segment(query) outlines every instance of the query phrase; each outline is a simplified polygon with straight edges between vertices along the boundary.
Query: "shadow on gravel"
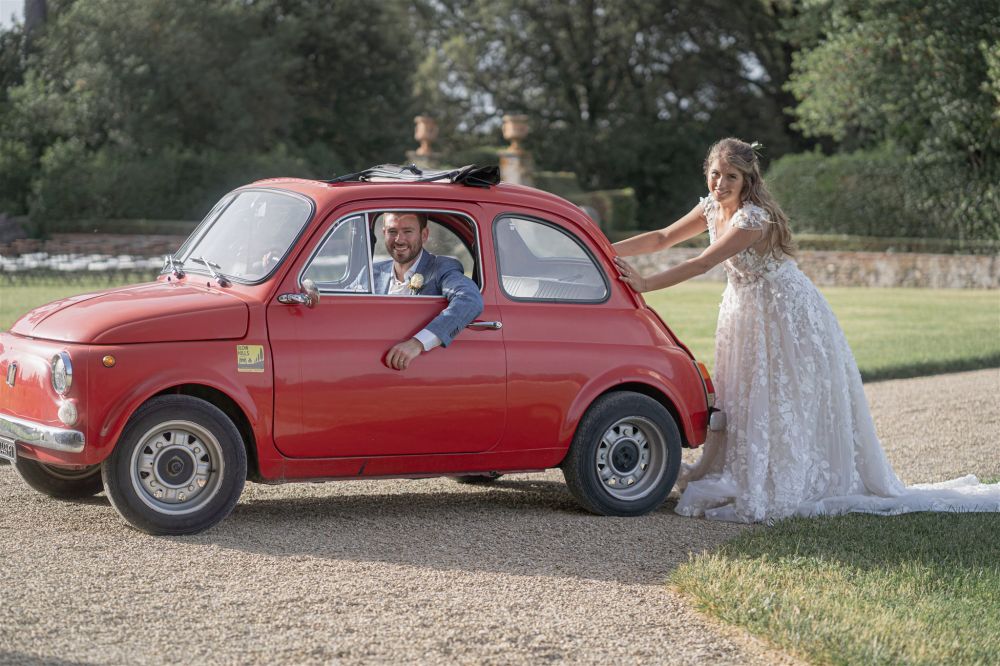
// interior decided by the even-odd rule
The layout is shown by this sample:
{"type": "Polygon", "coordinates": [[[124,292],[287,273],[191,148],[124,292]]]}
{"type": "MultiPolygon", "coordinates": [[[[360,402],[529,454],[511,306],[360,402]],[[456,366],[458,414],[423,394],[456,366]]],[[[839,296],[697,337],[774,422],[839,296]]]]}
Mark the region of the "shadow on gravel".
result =
{"type": "Polygon", "coordinates": [[[92,662],[68,660],[48,657],[41,657],[25,653],[0,650],[0,665],[35,666],[83,666],[92,662]]]}
{"type": "Polygon", "coordinates": [[[661,583],[669,572],[688,559],[688,554],[713,548],[742,530],[737,526],[679,517],[673,513],[674,498],[653,514],[636,518],[612,518],[583,513],[561,482],[541,480],[499,480],[487,489],[458,487],[447,492],[406,492],[302,498],[260,499],[241,502],[230,517],[205,534],[172,539],[187,544],[204,543],[238,551],[281,557],[307,556],[331,561],[380,562],[442,570],[484,571],[529,576],[549,576],[640,584],[661,583]]]}

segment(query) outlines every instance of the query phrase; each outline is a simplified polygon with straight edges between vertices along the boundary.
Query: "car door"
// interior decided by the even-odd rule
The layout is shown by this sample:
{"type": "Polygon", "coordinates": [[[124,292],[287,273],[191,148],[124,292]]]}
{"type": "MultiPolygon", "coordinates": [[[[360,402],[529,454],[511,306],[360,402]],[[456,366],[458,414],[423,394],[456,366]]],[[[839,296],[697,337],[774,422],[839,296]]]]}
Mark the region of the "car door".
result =
{"type": "Polygon", "coordinates": [[[594,252],[557,217],[541,217],[541,212],[519,213],[498,209],[493,228],[498,288],[508,366],[508,428],[500,448],[553,446],[568,439],[565,429],[566,415],[590,379],[604,374],[631,353],[630,345],[649,344],[648,340],[636,340],[631,315],[635,306],[614,298],[609,281],[594,252]]]}
{"type": "MultiPolygon", "coordinates": [[[[333,217],[289,273],[268,308],[268,324],[274,371],[275,404],[274,435],[277,448],[288,457],[347,457],[480,452],[492,448],[503,434],[506,411],[506,376],[502,332],[485,325],[466,329],[446,348],[440,347],[418,356],[405,371],[395,371],[385,365],[385,354],[394,344],[412,337],[447,305],[444,296],[391,296],[372,294],[371,260],[373,248],[372,223],[377,211],[368,210],[333,217]],[[308,278],[317,283],[321,296],[313,307],[278,302],[277,295],[301,291],[300,280],[308,278]]],[[[448,213],[449,220],[462,220],[479,238],[472,214],[448,213]]],[[[499,320],[495,303],[488,303],[477,321],[499,320]]],[[[471,250],[478,253],[478,241],[471,250]]]]}

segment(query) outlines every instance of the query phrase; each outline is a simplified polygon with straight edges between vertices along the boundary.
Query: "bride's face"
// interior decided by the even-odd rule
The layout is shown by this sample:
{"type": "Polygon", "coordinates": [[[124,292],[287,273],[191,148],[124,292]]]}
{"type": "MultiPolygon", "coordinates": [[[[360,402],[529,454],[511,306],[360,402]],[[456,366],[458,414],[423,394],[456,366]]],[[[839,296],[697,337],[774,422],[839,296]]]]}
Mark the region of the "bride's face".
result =
{"type": "Polygon", "coordinates": [[[743,188],[744,180],[742,173],[723,160],[715,159],[710,165],[707,175],[707,182],[709,190],[717,201],[723,204],[739,204],[740,196],[743,188]]]}

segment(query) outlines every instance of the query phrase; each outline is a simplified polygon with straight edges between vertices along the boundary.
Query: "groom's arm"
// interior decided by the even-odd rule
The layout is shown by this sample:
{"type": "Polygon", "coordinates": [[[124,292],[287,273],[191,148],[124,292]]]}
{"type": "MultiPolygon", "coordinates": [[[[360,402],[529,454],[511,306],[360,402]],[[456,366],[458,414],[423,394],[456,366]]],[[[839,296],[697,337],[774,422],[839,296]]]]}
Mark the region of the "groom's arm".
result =
{"type": "Polygon", "coordinates": [[[484,305],[478,286],[464,274],[461,263],[450,257],[438,257],[439,261],[442,262],[440,283],[442,295],[449,301],[447,307],[424,328],[436,336],[446,348],[458,334],[482,312],[484,305]]]}
{"type": "Polygon", "coordinates": [[[386,357],[386,362],[388,366],[398,370],[406,369],[411,361],[422,353],[439,345],[448,346],[457,335],[483,311],[483,302],[478,286],[464,274],[461,263],[451,257],[438,257],[438,271],[441,275],[439,282],[441,293],[449,302],[445,309],[412,338],[399,343],[389,350],[386,357]]]}

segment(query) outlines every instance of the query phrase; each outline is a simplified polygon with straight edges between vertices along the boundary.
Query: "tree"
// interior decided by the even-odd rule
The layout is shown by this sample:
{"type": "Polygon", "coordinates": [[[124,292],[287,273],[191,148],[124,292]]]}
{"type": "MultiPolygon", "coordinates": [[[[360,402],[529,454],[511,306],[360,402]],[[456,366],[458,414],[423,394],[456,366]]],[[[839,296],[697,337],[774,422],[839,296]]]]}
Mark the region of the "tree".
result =
{"type": "Polygon", "coordinates": [[[421,66],[417,81],[420,98],[446,129],[495,132],[495,118],[505,113],[529,113],[534,127],[529,142],[541,167],[578,172],[587,187],[635,186],[647,225],[660,224],[688,208],[701,185],[700,162],[710,142],[731,133],[763,141],[776,155],[796,145],[783,126],[779,95],[784,78],[783,59],[761,49],[767,30],[776,30],[783,3],[670,2],[617,2],[610,0],[573,0],[561,3],[526,3],[515,0],[497,0],[488,4],[467,0],[436,0],[420,5],[426,43],[436,46],[421,66]]]}
{"type": "MultiPolygon", "coordinates": [[[[412,130],[411,75],[414,59],[407,15],[400,2],[375,4],[346,0],[331,6],[318,0],[52,0],[48,7],[48,20],[32,39],[33,53],[23,71],[23,81],[9,88],[8,110],[0,138],[17,147],[19,172],[30,174],[30,187],[20,189],[34,220],[92,217],[190,218],[200,216],[226,189],[258,178],[282,175],[321,176],[400,158],[412,130]]],[[[12,161],[0,160],[0,172],[12,161]]]]}
{"type": "Polygon", "coordinates": [[[295,37],[291,48],[297,63],[287,79],[295,105],[290,137],[293,143],[303,149],[321,176],[328,177],[336,172],[355,171],[380,163],[401,161],[406,150],[413,146],[413,119],[415,112],[412,77],[418,57],[409,17],[401,1],[340,0],[334,3],[311,0],[278,0],[275,7],[275,22],[293,29],[295,37]]]}
{"type": "Polygon", "coordinates": [[[1000,238],[1000,127],[997,115],[997,64],[1000,41],[1000,7],[992,0],[939,0],[930,4],[916,0],[813,0],[805,4],[805,11],[788,26],[813,37],[794,59],[789,88],[799,101],[795,111],[798,127],[809,136],[830,136],[847,148],[873,148],[889,142],[910,154],[911,199],[927,213],[953,217],[955,235],[1000,238]]]}

